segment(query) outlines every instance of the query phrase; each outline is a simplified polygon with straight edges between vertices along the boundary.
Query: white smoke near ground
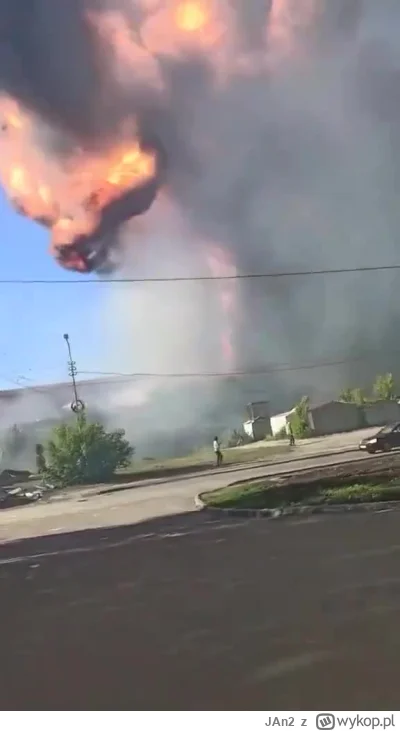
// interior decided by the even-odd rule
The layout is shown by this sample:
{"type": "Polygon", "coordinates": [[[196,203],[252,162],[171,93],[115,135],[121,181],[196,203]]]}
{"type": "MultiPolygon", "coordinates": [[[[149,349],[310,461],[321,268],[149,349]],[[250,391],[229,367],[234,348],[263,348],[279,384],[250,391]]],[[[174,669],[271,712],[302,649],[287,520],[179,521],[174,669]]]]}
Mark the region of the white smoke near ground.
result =
{"type": "MultiPolygon", "coordinates": [[[[112,350],[116,357],[116,369],[121,371],[121,365],[125,362],[125,370],[141,373],[197,373],[209,368],[214,355],[213,371],[222,365],[217,341],[209,357],[207,353],[207,335],[212,328],[211,314],[204,305],[204,284],[200,282],[151,282],[145,281],[110,288],[104,315],[109,322],[109,336],[116,341],[112,350]]],[[[188,246],[188,239],[193,239],[193,234],[184,226],[180,217],[170,206],[160,203],[150,212],[146,221],[140,223],[140,246],[135,246],[137,235],[133,227],[127,226],[123,234],[124,258],[118,274],[123,278],[134,275],[136,279],[174,278],[207,275],[208,271],[202,259],[200,246],[196,255],[195,246],[188,246]]]]}
{"type": "MultiPolygon", "coordinates": [[[[159,201],[139,226],[127,225],[122,235],[122,260],[119,272],[121,278],[134,276],[145,281],[111,286],[106,297],[103,316],[106,330],[107,356],[107,371],[128,376],[126,382],[105,390],[102,406],[110,426],[122,425],[135,440],[148,441],[151,454],[155,431],[163,442],[162,436],[201,430],[215,401],[215,388],[200,375],[223,373],[227,366],[233,367],[230,351],[225,352],[221,333],[224,329],[225,310],[230,308],[230,285],[218,285],[216,291],[210,293],[207,282],[149,282],[148,279],[197,277],[218,275],[221,268],[219,247],[199,241],[185,223],[179,210],[165,199],[159,201]],[[129,380],[130,373],[138,376],[129,380]],[[141,246],[135,245],[139,237],[141,246]]],[[[209,423],[210,433],[214,426],[209,423]]],[[[222,261],[222,276],[225,271],[222,261]]]]}
{"type": "Polygon", "coordinates": [[[62,413],[59,405],[45,389],[32,390],[20,388],[20,389],[1,394],[0,433],[0,470],[5,468],[24,469],[32,470],[35,466],[35,444],[48,438],[52,429],[60,420],[62,413]]]}
{"type": "Polygon", "coordinates": [[[40,393],[30,392],[24,389],[20,389],[18,393],[12,398],[3,396],[2,401],[2,406],[0,418],[0,432],[7,430],[12,425],[21,425],[32,424],[39,420],[51,420],[59,418],[59,410],[56,405],[49,396],[44,393],[40,393]]]}

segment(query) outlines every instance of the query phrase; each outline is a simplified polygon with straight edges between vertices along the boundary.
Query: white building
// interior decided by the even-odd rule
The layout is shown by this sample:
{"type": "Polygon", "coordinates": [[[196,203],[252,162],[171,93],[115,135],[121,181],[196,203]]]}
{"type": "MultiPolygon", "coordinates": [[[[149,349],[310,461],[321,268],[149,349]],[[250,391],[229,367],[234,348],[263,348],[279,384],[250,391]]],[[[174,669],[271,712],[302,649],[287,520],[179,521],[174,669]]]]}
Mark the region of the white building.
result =
{"type": "Polygon", "coordinates": [[[280,413],[270,417],[271,434],[274,436],[278,435],[284,428],[288,433],[288,425],[291,419],[295,412],[295,408],[293,408],[286,412],[280,413]]]}

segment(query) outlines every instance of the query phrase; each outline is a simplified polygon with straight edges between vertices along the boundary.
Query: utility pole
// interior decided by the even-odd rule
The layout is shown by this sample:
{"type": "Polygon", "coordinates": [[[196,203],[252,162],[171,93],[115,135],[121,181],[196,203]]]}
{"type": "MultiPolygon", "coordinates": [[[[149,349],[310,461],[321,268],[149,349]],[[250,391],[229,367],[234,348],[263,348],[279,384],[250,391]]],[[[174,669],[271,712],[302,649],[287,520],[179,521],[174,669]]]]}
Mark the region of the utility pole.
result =
{"type": "Polygon", "coordinates": [[[68,334],[64,334],[64,339],[67,345],[69,357],[68,364],[68,373],[71,378],[73,387],[74,399],[71,405],[71,410],[75,413],[79,415],[85,410],[85,406],[82,400],[80,400],[78,396],[77,385],[76,381],[77,371],[76,362],[73,360],[69,336],[68,334]]]}

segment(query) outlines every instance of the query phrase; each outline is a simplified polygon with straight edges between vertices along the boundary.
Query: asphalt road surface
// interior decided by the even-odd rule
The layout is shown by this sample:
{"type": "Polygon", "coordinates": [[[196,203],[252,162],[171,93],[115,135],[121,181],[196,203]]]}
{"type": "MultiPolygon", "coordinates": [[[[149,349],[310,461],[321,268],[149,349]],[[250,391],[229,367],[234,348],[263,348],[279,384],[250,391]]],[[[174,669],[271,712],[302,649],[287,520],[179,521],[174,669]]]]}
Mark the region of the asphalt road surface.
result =
{"type": "Polygon", "coordinates": [[[62,499],[49,503],[39,503],[26,507],[0,511],[0,541],[10,540],[91,528],[132,524],[153,518],[195,511],[194,496],[200,492],[224,486],[234,481],[271,474],[280,474],[328,464],[337,464],[356,459],[362,460],[370,458],[364,453],[347,452],[342,454],[332,454],[282,462],[250,467],[240,466],[223,470],[216,470],[208,474],[142,481],[133,484],[127,489],[119,487],[113,491],[106,490],[107,494],[98,494],[99,490],[75,492],[67,499],[62,499]]]}
{"type": "MultiPolygon", "coordinates": [[[[0,516],[0,649],[0,710],[25,710],[392,710],[398,707],[400,662],[398,619],[400,608],[400,512],[316,516],[275,521],[259,520],[210,519],[207,514],[194,511],[193,496],[199,491],[227,484],[227,474],[217,472],[207,476],[160,481],[105,495],[76,494],[69,500],[4,512],[0,516]]],[[[314,458],[268,468],[275,472],[354,459],[354,454],[314,458]]],[[[261,467],[236,471],[230,479],[259,476],[261,467]]]]}
{"type": "Polygon", "coordinates": [[[280,521],[209,522],[203,513],[147,521],[139,526],[103,530],[65,537],[47,537],[0,548],[0,645],[1,649],[0,706],[2,710],[355,710],[392,710],[398,708],[400,661],[398,622],[400,607],[400,513],[359,514],[280,521]]]}

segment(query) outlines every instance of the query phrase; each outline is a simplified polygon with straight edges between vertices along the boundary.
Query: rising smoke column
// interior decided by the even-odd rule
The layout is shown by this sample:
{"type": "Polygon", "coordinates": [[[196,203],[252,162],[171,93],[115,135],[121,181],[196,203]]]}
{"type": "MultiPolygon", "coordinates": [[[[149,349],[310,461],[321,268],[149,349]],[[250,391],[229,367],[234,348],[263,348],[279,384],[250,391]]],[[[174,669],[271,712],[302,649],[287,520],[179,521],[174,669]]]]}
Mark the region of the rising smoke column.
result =
{"type": "MultiPolygon", "coordinates": [[[[22,210],[31,215],[32,189],[44,208],[38,216],[53,227],[61,208],[62,232],[73,227],[67,243],[76,243],[77,233],[97,252],[100,230],[102,264],[120,238],[112,232],[133,209],[122,209],[99,230],[99,211],[121,196],[121,176],[130,195],[134,173],[128,165],[140,161],[141,178],[132,189],[155,182],[148,199],[156,206],[159,186],[185,220],[188,247],[206,263],[212,276],[221,250],[226,267],[240,273],[354,266],[396,261],[398,227],[399,113],[395,89],[398,82],[399,46],[395,31],[399,18],[399,6],[395,2],[303,0],[164,1],[152,0],[85,1],[39,0],[21,12],[14,0],[0,2],[0,64],[6,116],[5,149],[22,151],[27,171],[1,172],[10,193],[16,181],[22,210]],[[106,183],[105,191],[89,214],[81,204],[106,183]],[[167,160],[167,178],[158,181],[157,144],[167,160]],[[57,211],[49,214],[49,188],[57,211]]],[[[397,328],[398,295],[388,274],[385,280],[362,275],[345,278],[249,281],[238,286],[227,318],[227,294],[214,286],[222,306],[215,318],[221,318],[226,333],[233,329],[229,317],[239,322],[223,352],[235,352],[235,365],[250,368],[272,362],[320,360],[336,353],[348,354],[379,345],[384,352],[397,328]]],[[[284,377],[287,383],[313,383],[319,391],[328,391],[326,372],[284,377]]],[[[121,237],[133,247],[142,246],[139,232],[121,237]]],[[[346,377],[340,370],[338,384],[346,377]]]]}

